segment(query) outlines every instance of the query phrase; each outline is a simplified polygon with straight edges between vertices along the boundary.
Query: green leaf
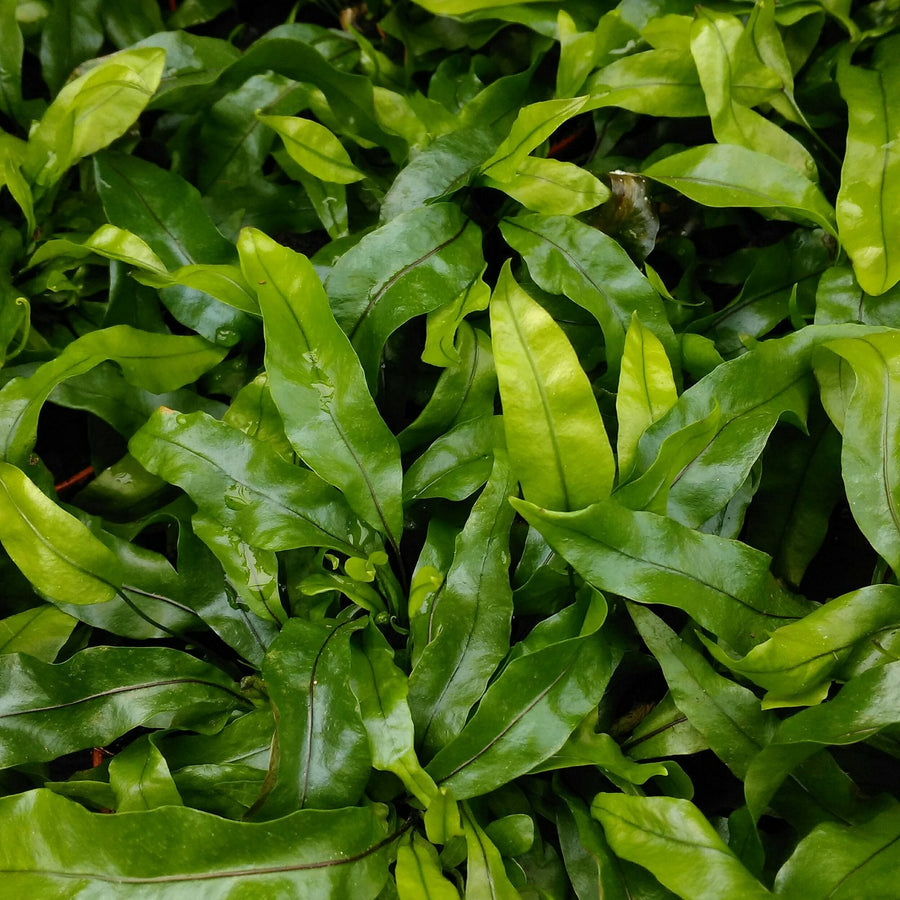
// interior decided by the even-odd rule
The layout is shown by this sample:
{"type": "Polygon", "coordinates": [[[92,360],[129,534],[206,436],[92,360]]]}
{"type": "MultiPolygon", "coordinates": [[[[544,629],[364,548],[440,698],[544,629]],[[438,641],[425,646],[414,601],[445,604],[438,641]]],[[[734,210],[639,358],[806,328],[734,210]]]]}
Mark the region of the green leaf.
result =
{"type": "Polygon", "coordinates": [[[427,766],[427,770],[439,785],[449,788],[456,797],[463,799],[484,794],[533,769],[557,752],[589,711],[599,703],[614,668],[611,652],[605,636],[598,631],[590,604],[580,604],[563,611],[553,618],[566,625],[551,643],[521,654],[510,662],[487,690],[475,713],[456,738],[445,746],[427,766]]]}
{"type": "Polygon", "coordinates": [[[158,749],[152,736],[144,736],[134,741],[112,759],[109,768],[110,785],[116,796],[116,812],[141,811],[166,806],[183,806],[182,801],[171,775],[166,761],[158,749]]]}
{"type": "Polygon", "coordinates": [[[250,76],[270,70],[297,81],[309,83],[321,90],[341,132],[355,138],[361,138],[388,149],[391,155],[399,158],[405,155],[406,145],[403,140],[387,132],[381,127],[375,112],[372,82],[364,76],[350,74],[335,67],[306,40],[296,37],[289,31],[282,31],[257,41],[246,50],[242,57],[225,70],[217,81],[213,96],[224,94],[245,82],[250,76]]]}
{"type": "Polygon", "coordinates": [[[355,511],[385,534],[392,545],[398,545],[403,525],[399,447],[381,418],[368,391],[358,358],[332,315],[326,295],[310,262],[303,256],[281,246],[258,231],[246,229],[239,240],[240,259],[249,281],[255,283],[263,316],[266,341],[266,364],[272,396],[283,415],[286,433],[298,454],[325,480],[341,489],[355,511]]]}
{"type": "Polygon", "coordinates": [[[59,92],[72,72],[82,63],[96,55],[103,43],[103,28],[101,18],[101,0],[83,0],[77,3],[65,2],[53,4],[53,11],[41,32],[40,55],[43,79],[54,93],[59,92]]]}
{"type": "Polygon", "coordinates": [[[745,785],[747,804],[755,818],[761,815],[773,794],[795,768],[826,745],[849,745],[864,740],[897,723],[898,717],[893,699],[900,684],[900,663],[891,662],[868,670],[847,682],[834,698],[820,705],[803,710],[783,721],[768,744],[754,759],[747,773],[745,785]]]}
{"type": "Polygon", "coordinates": [[[0,463],[0,538],[8,554],[36,589],[52,600],[81,604],[104,603],[115,598],[121,584],[122,572],[114,555],[94,536],[84,524],[52,501],[19,469],[7,463],[0,463]]]}
{"type": "Polygon", "coordinates": [[[795,220],[813,222],[837,238],[833,209],[815,184],[790,165],[764,153],[729,144],[710,144],[692,148],[658,161],[641,171],[643,175],[673,188],[696,202],[713,207],[748,207],[758,209],[775,209],[795,220]]]}
{"type": "Polygon", "coordinates": [[[67,345],[58,356],[39,367],[30,378],[17,378],[10,381],[0,391],[0,419],[4,424],[6,433],[0,445],[0,454],[10,462],[24,464],[36,440],[38,420],[41,408],[53,389],[63,381],[88,371],[106,360],[113,360],[121,367],[124,378],[130,383],[156,393],[175,390],[194,380],[221,360],[225,351],[214,347],[199,337],[143,333],[124,324],[89,333],[67,345]]]}
{"type": "Polygon", "coordinates": [[[69,638],[78,620],[49,604],[42,604],[33,608],[0,620],[0,654],[23,653],[45,662],[52,662],[61,648],[69,638]]]}
{"type": "Polygon", "coordinates": [[[400,215],[419,208],[430,201],[449,196],[467,184],[478,169],[496,148],[497,142],[482,125],[476,124],[438,137],[412,159],[397,175],[386,194],[381,205],[381,223],[387,223],[400,215]]]}
{"type": "Polygon", "coordinates": [[[455,300],[427,314],[426,319],[426,343],[422,355],[422,361],[436,366],[447,367],[458,363],[461,357],[457,336],[465,317],[471,313],[478,312],[488,307],[491,291],[489,287],[482,279],[483,273],[473,280],[455,300]]]}
{"type": "Polygon", "coordinates": [[[338,491],[309,471],[287,463],[266,443],[244,436],[241,432],[202,413],[180,414],[161,408],[132,438],[128,447],[137,460],[150,471],[185,489],[200,509],[240,535],[249,545],[273,551],[307,546],[332,548],[353,555],[372,541],[373,534],[355,518],[338,491]]]}
{"type": "Polygon", "coordinates": [[[105,147],[128,130],[144,109],[158,86],[163,71],[164,53],[157,48],[136,48],[114,54],[61,89],[29,137],[24,170],[26,177],[34,184],[46,188],[58,181],[65,171],[79,160],[105,147]]]}
{"type": "Polygon", "coordinates": [[[837,200],[837,214],[840,239],[851,259],[858,280],[864,291],[873,295],[881,295],[900,280],[900,228],[893,213],[900,194],[900,153],[895,142],[900,123],[900,67],[897,60],[898,40],[894,38],[879,43],[873,69],[850,66],[845,59],[839,64],[837,78],[841,93],[848,106],[849,119],[846,150],[837,200]]]}
{"type": "Polygon", "coordinates": [[[610,197],[610,191],[602,182],[585,170],[573,164],[553,159],[527,157],[520,164],[514,175],[509,178],[501,180],[485,176],[485,184],[503,191],[529,209],[548,215],[575,215],[602,204],[610,197]]]}
{"type": "Polygon", "coordinates": [[[738,542],[698,532],[669,519],[651,513],[631,511],[610,500],[576,512],[550,512],[522,500],[510,499],[516,510],[546,538],[549,544],[595,587],[640,602],[677,606],[732,647],[748,649],[763,639],[768,630],[804,615],[809,608],[803,602],[779,592],[768,571],[769,557],[738,542]]]}
{"type": "Polygon", "coordinates": [[[778,724],[774,714],[761,711],[757,697],[749,690],[718,674],[699,652],[687,645],[653,613],[639,606],[630,606],[629,610],[640,634],[662,669],[675,704],[687,717],[693,727],[702,734],[713,751],[738,778],[743,778],[752,760],[770,739],[778,724]]]}
{"type": "Polygon", "coordinates": [[[47,791],[39,790],[0,799],[2,830],[0,861],[8,887],[25,896],[60,896],[72,890],[125,891],[135,896],[175,898],[198,889],[217,899],[238,893],[285,890],[312,900],[341,896],[375,900],[387,876],[387,845],[383,806],[330,811],[302,810],[273,823],[247,824],[185,808],[169,807],[117,817],[91,813],[79,805],[47,791]],[[61,829],[72,837],[64,847],[54,837],[61,829]],[[216,861],[210,860],[209,847],[218,847],[216,861]]]}
{"type": "Polygon", "coordinates": [[[708,743],[702,734],[693,727],[688,718],[676,705],[670,691],[663,698],[640,722],[633,730],[630,738],[623,742],[622,747],[632,758],[639,760],[697,753],[708,748],[708,743]]]}
{"type": "Polygon", "coordinates": [[[644,866],[664,885],[686,900],[702,900],[706,898],[726,896],[735,900],[761,900],[773,895],[752,876],[723,841],[700,811],[689,801],[666,797],[640,797],[600,793],[594,799],[590,812],[602,823],[611,848],[618,856],[644,866]]]}
{"type": "Polygon", "coordinates": [[[459,894],[453,884],[444,877],[437,851],[432,844],[422,838],[416,832],[411,832],[409,841],[403,841],[399,846],[397,852],[397,863],[395,873],[397,890],[400,900],[459,900],[459,894]]]}
{"type": "MultiPolygon", "coordinates": [[[[669,493],[667,514],[687,524],[697,527],[721,510],[744,483],[777,422],[782,416],[798,424],[804,423],[813,386],[810,375],[813,347],[830,339],[857,332],[853,326],[832,329],[809,327],[782,338],[761,343],[748,352],[721,365],[682,394],[675,406],[644,433],[638,445],[632,481],[651,468],[669,438],[690,425],[699,434],[704,420],[712,424],[719,416],[715,432],[683,462],[669,493]]],[[[674,453],[681,438],[672,438],[674,453]]]]}
{"type": "Polygon", "coordinates": [[[706,99],[714,134],[719,144],[737,145],[775,158],[792,167],[811,181],[817,181],[816,164],[807,149],[776,124],[749,108],[762,100],[769,100],[780,83],[774,72],[761,65],[751,66],[746,53],[741,53],[745,38],[744,26],[736,16],[700,8],[691,30],[691,49],[706,99]]]}
{"type": "Polygon", "coordinates": [[[533,279],[542,289],[551,293],[564,294],[590,312],[602,326],[606,348],[606,362],[612,374],[618,370],[626,335],[633,313],[637,313],[643,324],[661,340],[670,358],[677,359],[676,344],[661,299],[619,244],[603,233],[573,218],[561,216],[550,217],[525,215],[501,221],[501,230],[508,243],[523,256],[533,279]]]}
{"type": "Polygon", "coordinates": [[[586,97],[558,99],[529,104],[520,110],[507,136],[492,155],[481,167],[481,172],[493,180],[508,181],[513,178],[531,152],[565,122],[580,112],[585,103],[586,97]]]}
{"type": "Polygon", "coordinates": [[[768,693],[763,701],[763,708],[793,705],[792,698],[815,694],[819,700],[824,699],[835,673],[856,645],[896,626],[900,621],[900,589],[893,585],[870,585],[829,601],[797,622],[777,629],[767,641],[756,646],[743,659],[735,660],[711,642],[703,641],[714,656],[732,670],[766,689],[768,693]]]}
{"type": "Polygon", "coordinates": [[[467,806],[463,804],[463,827],[465,831],[467,854],[466,900],[517,900],[521,895],[513,886],[506,873],[501,855],[490,839],[478,823],[467,806]]]}
{"type": "Polygon", "coordinates": [[[83,650],[59,665],[51,665],[21,654],[0,655],[0,671],[7,688],[0,703],[0,763],[3,767],[49,760],[80,749],[104,745],[139,725],[150,728],[177,728],[200,731],[218,731],[229,711],[240,703],[248,704],[237,692],[231,678],[221,670],[180,651],[165,648],[99,646],[83,650]]]}
{"type": "Polygon", "coordinates": [[[438,437],[456,425],[478,418],[493,415],[497,384],[491,341],[486,333],[461,322],[458,341],[459,360],[442,372],[426,405],[419,415],[398,437],[401,450],[406,452],[438,437]]]}
{"type": "Polygon", "coordinates": [[[393,772],[419,801],[428,806],[437,789],[434,783],[418,762],[414,747],[414,726],[407,701],[408,687],[407,677],[394,663],[394,653],[371,620],[361,632],[362,646],[351,645],[351,687],[356,697],[369,742],[373,766],[380,770],[393,772]]]}
{"type": "Polygon", "coordinates": [[[617,461],[621,478],[627,475],[633,466],[634,454],[640,437],[647,428],[677,402],[677,391],[670,363],[662,344],[656,336],[643,326],[635,312],[626,335],[616,398],[616,408],[618,423],[617,446],[617,461]]]}
{"type": "Polygon", "coordinates": [[[329,809],[353,805],[358,802],[371,773],[369,745],[355,696],[348,688],[351,666],[349,642],[352,633],[365,622],[314,623],[295,618],[287,622],[263,662],[262,672],[275,715],[276,734],[270,769],[270,783],[254,807],[253,815],[270,820],[307,807],[329,809]]]}
{"type": "Polygon", "coordinates": [[[374,385],[384,345],[389,336],[412,317],[430,312],[454,300],[483,270],[480,229],[452,203],[438,203],[403,214],[365,236],[338,260],[325,281],[325,288],[336,319],[351,340],[360,358],[370,386],[374,385]]]}
{"type": "Polygon", "coordinates": [[[590,93],[588,108],[601,108],[607,106],[616,106],[638,113],[657,116],[707,116],[707,107],[694,62],[689,53],[680,49],[662,48],[628,55],[611,63],[589,78],[585,87],[590,93]]]}
{"type": "Polygon", "coordinates": [[[826,402],[825,406],[835,424],[843,433],[841,463],[844,482],[850,507],[860,528],[874,548],[896,570],[900,569],[900,460],[891,450],[900,436],[900,396],[895,389],[900,371],[900,333],[892,330],[829,342],[824,345],[827,352],[816,357],[816,372],[821,381],[840,369],[843,373],[849,365],[855,379],[850,397],[841,397],[839,416],[835,414],[835,408],[826,402]]]}
{"type": "Polygon", "coordinates": [[[492,339],[503,407],[503,423],[512,466],[527,498],[538,505],[561,510],[578,509],[609,496],[616,468],[600,413],[589,382],[569,341],[550,315],[515,283],[507,263],[500,275],[491,300],[492,339]],[[590,466],[582,465],[585,459],[593,460],[590,466]]]}
{"type": "Polygon", "coordinates": [[[900,807],[893,803],[865,823],[850,826],[828,823],[818,826],[801,840],[777,874],[775,882],[775,894],[797,900],[848,900],[863,896],[870,900],[890,900],[896,889],[895,873],[900,860],[900,807]]]}
{"type": "MultiPolygon", "coordinates": [[[[170,272],[197,265],[232,266],[237,262],[235,247],[216,228],[203,206],[200,195],[196,188],[177,175],[138,158],[109,151],[95,158],[95,179],[104,211],[110,223],[142,238],[170,272]]],[[[228,347],[258,332],[256,319],[191,286],[174,285],[161,289],[160,298],[177,320],[218,344],[228,347]]],[[[185,269],[186,276],[198,270],[185,269]]]]}
{"type": "Polygon", "coordinates": [[[348,153],[338,139],[324,126],[312,120],[298,117],[265,115],[257,114],[258,119],[282,137],[287,152],[294,161],[313,176],[324,181],[342,184],[349,184],[360,180],[366,176],[353,165],[348,153]]]}
{"type": "Polygon", "coordinates": [[[484,416],[460,424],[435,441],[409,468],[404,476],[404,498],[406,503],[436,497],[442,497],[452,500],[462,500],[469,496],[486,482],[492,469],[494,448],[498,435],[502,433],[502,421],[500,417],[484,416]]]}
{"type": "Polygon", "coordinates": [[[512,611],[512,592],[508,577],[509,540],[513,511],[506,500],[515,485],[503,447],[496,446],[491,476],[473,508],[465,527],[456,540],[453,562],[441,588],[425,612],[412,621],[415,661],[409,681],[409,701],[418,740],[425,754],[431,755],[454,738],[466,720],[469,710],[482,695],[489,680],[508,649],[512,611]]]}
{"type": "Polygon", "coordinates": [[[17,0],[1,0],[0,5],[0,111],[11,118],[18,120],[21,114],[22,96],[22,64],[24,48],[23,36],[16,18],[17,0]]]}

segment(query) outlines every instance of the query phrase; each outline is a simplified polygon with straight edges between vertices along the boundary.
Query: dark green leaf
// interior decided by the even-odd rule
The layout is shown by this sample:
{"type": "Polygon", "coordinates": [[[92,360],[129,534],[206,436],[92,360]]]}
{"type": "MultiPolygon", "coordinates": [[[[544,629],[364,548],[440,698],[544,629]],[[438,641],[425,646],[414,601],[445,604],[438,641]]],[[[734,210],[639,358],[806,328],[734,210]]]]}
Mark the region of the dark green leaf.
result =
{"type": "Polygon", "coordinates": [[[475,504],[465,527],[457,539],[452,565],[440,591],[412,624],[417,657],[409,682],[409,701],[418,741],[427,755],[432,755],[456,736],[508,648],[512,610],[512,594],[508,573],[509,536],[514,512],[506,500],[515,485],[505,453],[500,446],[494,448],[494,461],[490,479],[475,504]]]}
{"type": "Polygon", "coordinates": [[[271,820],[303,808],[333,809],[356,804],[372,772],[369,745],[355,697],[348,687],[350,676],[350,635],[365,622],[313,623],[294,618],[288,622],[266,656],[262,670],[276,718],[276,734],[270,770],[271,785],[260,798],[254,815],[271,820]]]}
{"type": "Polygon", "coordinates": [[[7,689],[0,703],[0,762],[5,767],[31,761],[49,761],[61,755],[87,747],[102,746],[139,725],[151,728],[179,728],[209,732],[220,728],[227,713],[237,705],[249,703],[236,692],[232,679],[219,669],[179,651],[163,648],[102,646],[81,651],[62,664],[50,665],[20,654],[0,655],[0,670],[7,689]]]}
{"type": "Polygon", "coordinates": [[[370,385],[374,384],[385,341],[399,327],[414,316],[424,314],[454,300],[482,272],[481,230],[452,203],[439,203],[402,214],[364,237],[338,260],[325,281],[325,288],[337,321],[348,335],[358,353],[370,385]]]}
{"type": "Polygon", "coordinates": [[[181,486],[202,510],[239,534],[249,545],[275,550],[307,546],[324,546],[353,555],[373,540],[371,532],[355,518],[339,493],[311,472],[286,462],[264,443],[245,436],[241,432],[202,413],[186,415],[160,409],[132,438],[129,445],[131,452],[147,469],[181,486]]]}

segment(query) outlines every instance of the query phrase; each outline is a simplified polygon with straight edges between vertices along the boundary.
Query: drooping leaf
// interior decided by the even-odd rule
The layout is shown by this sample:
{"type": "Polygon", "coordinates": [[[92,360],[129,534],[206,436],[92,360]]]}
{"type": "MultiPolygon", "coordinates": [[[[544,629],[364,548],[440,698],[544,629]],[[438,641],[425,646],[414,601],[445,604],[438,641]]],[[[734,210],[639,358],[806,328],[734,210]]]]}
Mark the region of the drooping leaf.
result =
{"type": "Polygon", "coordinates": [[[66,753],[92,746],[103,746],[138,725],[153,728],[170,727],[201,731],[218,731],[228,712],[240,704],[250,704],[238,693],[232,679],[218,668],[179,651],[166,648],[97,646],[81,651],[59,665],[51,665],[21,654],[0,655],[0,666],[7,689],[0,704],[0,759],[4,767],[29,762],[48,761],[66,753]]]}
{"type": "Polygon", "coordinates": [[[799,712],[782,722],[769,743],[753,760],[748,770],[745,786],[748,807],[755,818],[760,815],[775,792],[794,769],[826,745],[843,745],[865,740],[897,722],[896,704],[892,701],[900,679],[900,663],[890,662],[866,671],[849,681],[834,698],[825,703],[799,712]]]}
{"type": "Polygon", "coordinates": [[[895,443],[900,425],[900,400],[895,387],[900,366],[900,334],[893,330],[826,343],[827,352],[817,356],[816,371],[821,383],[840,369],[842,378],[848,366],[855,378],[851,395],[839,398],[840,417],[836,416],[835,405],[825,404],[830,416],[843,435],[841,462],[844,481],[851,509],[861,529],[875,549],[896,569],[900,563],[900,461],[889,449],[895,443]]]}
{"type": "Polygon", "coordinates": [[[715,645],[705,641],[711,653],[721,662],[737,673],[748,678],[768,691],[763,703],[764,707],[794,705],[791,701],[794,696],[809,703],[824,699],[834,674],[856,645],[896,626],[900,617],[900,590],[892,585],[871,585],[829,601],[797,622],[778,628],[767,641],[754,647],[743,659],[735,660],[715,645]]]}
{"type": "Polygon", "coordinates": [[[740,543],[692,530],[670,519],[650,513],[631,511],[610,500],[576,512],[550,512],[522,500],[510,499],[516,510],[542,533],[552,547],[595,587],[644,603],[658,603],[677,606],[732,647],[750,647],[764,639],[767,631],[800,617],[809,609],[805,603],[779,591],[768,571],[769,557],[740,543]]]}
{"type": "Polygon", "coordinates": [[[246,229],[239,240],[240,260],[250,282],[255,283],[263,316],[266,345],[266,365],[272,396],[283,415],[286,433],[298,454],[325,480],[339,488],[357,513],[385,534],[391,544],[398,546],[403,525],[399,447],[379,414],[366,385],[361,365],[349,342],[334,319],[317,275],[307,259],[255,230],[246,229]]]}
{"type": "Polygon", "coordinates": [[[352,163],[348,153],[338,139],[324,126],[312,120],[300,117],[260,115],[259,120],[280,135],[291,158],[313,176],[327,182],[342,184],[352,183],[366,177],[352,163]]]}
{"type": "Polygon", "coordinates": [[[590,384],[570,343],[552,317],[515,282],[507,265],[502,271],[491,300],[492,340],[503,408],[503,422],[511,464],[528,500],[551,509],[569,510],[581,508],[608,496],[612,488],[615,466],[606,432],[590,384]],[[589,459],[591,466],[582,464],[589,459]]]}
{"type": "Polygon", "coordinates": [[[44,789],[1,799],[3,838],[0,842],[0,865],[9,888],[25,895],[57,896],[74,888],[99,891],[124,890],[134,896],[175,898],[200,888],[211,897],[234,896],[234,892],[290,890],[313,900],[339,896],[374,900],[387,877],[387,829],[381,807],[321,811],[302,809],[274,823],[239,823],[184,807],[166,807],[119,818],[91,813],[79,805],[44,789]],[[55,838],[61,829],[72,837],[63,846],[55,838]],[[216,861],[210,860],[209,847],[218,847],[216,861]]]}
{"type": "Polygon", "coordinates": [[[193,381],[223,358],[224,352],[198,337],[144,333],[124,324],[88,333],[69,344],[58,356],[39,367],[31,377],[12,379],[0,391],[0,420],[4,425],[4,435],[0,448],[3,458],[13,463],[24,464],[36,440],[38,420],[42,405],[56,386],[64,380],[86,372],[106,360],[112,360],[120,366],[124,377],[130,383],[156,393],[174,390],[193,381]]]}
{"type": "Polygon", "coordinates": [[[48,599],[78,604],[104,603],[113,599],[121,585],[122,573],[116,558],[90,531],[84,524],[52,501],[19,469],[7,463],[0,463],[0,539],[7,553],[36,589],[46,595],[48,599]]]}
{"type": "Polygon", "coordinates": [[[641,172],[646,176],[669,186],[702,204],[713,207],[747,207],[759,209],[777,209],[792,218],[813,222],[833,235],[837,235],[833,209],[816,185],[790,165],[766,154],[732,144],[710,144],[689,149],[655,162],[641,172]]]}

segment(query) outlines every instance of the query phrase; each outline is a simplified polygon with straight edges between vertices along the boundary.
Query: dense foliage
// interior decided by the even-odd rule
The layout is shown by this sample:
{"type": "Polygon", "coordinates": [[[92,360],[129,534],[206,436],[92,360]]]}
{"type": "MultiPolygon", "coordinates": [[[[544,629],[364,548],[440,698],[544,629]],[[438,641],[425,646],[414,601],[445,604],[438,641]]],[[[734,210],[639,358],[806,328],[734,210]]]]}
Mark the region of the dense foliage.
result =
{"type": "Polygon", "coordinates": [[[191,0],[0,0],[0,776],[0,878],[6,896],[401,898],[686,898],[895,899],[900,853],[900,448],[900,13],[896,2],[624,0],[492,5],[491,0],[373,0],[367,7],[191,0]]]}

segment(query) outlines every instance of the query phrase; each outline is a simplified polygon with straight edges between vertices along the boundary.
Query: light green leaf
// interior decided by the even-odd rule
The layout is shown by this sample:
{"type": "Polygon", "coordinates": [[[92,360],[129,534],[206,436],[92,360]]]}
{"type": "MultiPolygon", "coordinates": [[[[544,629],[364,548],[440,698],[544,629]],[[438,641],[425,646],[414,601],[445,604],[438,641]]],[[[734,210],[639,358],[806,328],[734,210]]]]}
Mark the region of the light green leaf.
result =
{"type": "Polygon", "coordinates": [[[443,876],[441,864],[435,847],[412,831],[408,841],[404,840],[398,848],[395,874],[397,890],[400,900],[459,900],[459,894],[453,884],[443,876]]]}
{"type": "Polygon", "coordinates": [[[501,222],[501,231],[506,241],[523,256],[531,276],[542,290],[567,296],[592,314],[600,324],[603,331],[606,361],[611,377],[618,369],[627,330],[635,311],[643,324],[660,339],[671,360],[678,360],[677,345],[661,299],[621,246],[604,233],[572,217],[558,216],[521,215],[501,222]]]}
{"type": "Polygon", "coordinates": [[[513,179],[528,155],[566,121],[579,113],[585,104],[585,97],[544,101],[527,105],[520,110],[507,136],[494,153],[481,167],[482,174],[496,180],[507,181],[513,179]]]}
{"type": "Polygon", "coordinates": [[[50,604],[43,604],[0,620],[0,654],[23,653],[46,662],[53,662],[58,652],[68,639],[77,623],[76,619],[50,604]]]}
{"type": "Polygon", "coordinates": [[[900,624],[900,589],[893,585],[871,585],[830,600],[797,622],[777,629],[767,641],[755,647],[741,660],[733,659],[719,647],[704,639],[706,646],[715,657],[734,671],[768,690],[762,708],[793,705],[792,698],[816,693],[818,702],[825,698],[833,675],[858,643],[868,639],[875,640],[878,634],[900,624]]]}
{"type": "Polygon", "coordinates": [[[668,357],[662,344],[656,336],[643,326],[635,312],[626,335],[616,398],[616,408],[618,421],[617,460],[621,479],[627,476],[633,466],[635,451],[640,437],[646,429],[677,402],[677,391],[668,357]]]}
{"type": "Polygon", "coordinates": [[[859,284],[869,294],[880,295],[900,281],[900,229],[895,212],[900,198],[900,149],[896,137],[900,128],[900,69],[898,58],[899,41],[895,37],[879,42],[873,69],[852,66],[845,60],[838,67],[837,80],[849,112],[847,143],[837,201],[837,212],[840,240],[850,256],[859,284]]]}
{"type": "Polygon", "coordinates": [[[288,116],[264,115],[257,113],[259,120],[279,134],[290,157],[305,170],[322,181],[340,184],[349,184],[360,180],[366,176],[354,166],[346,150],[334,134],[324,126],[310,119],[288,116]]]}
{"type": "Polygon", "coordinates": [[[116,812],[141,811],[166,806],[183,806],[182,801],[171,775],[165,759],[157,747],[153,736],[143,736],[130,744],[110,761],[109,771],[110,785],[116,796],[116,812]]]}
{"type": "Polygon", "coordinates": [[[507,445],[515,474],[527,499],[546,508],[565,510],[581,508],[610,495],[616,466],[591,386],[568,339],[549,314],[513,280],[508,262],[502,271],[491,300],[491,318],[494,355],[499,380],[507,445]]]}
{"type": "Polygon", "coordinates": [[[484,184],[501,190],[530,210],[547,215],[576,215],[604,203],[610,196],[610,190],[591,173],[573,164],[553,159],[546,159],[527,156],[511,177],[500,179],[485,175],[484,184]]]}
{"type": "Polygon", "coordinates": [[[818,826],[801,840],[775,878],[775,894],[793,900],[853,900],[864,897],[868,900],[892,900],[896,892],[896,873],[900,860],[900,806],[894,803],[863,824],[847,825],[827,823],[818,826]]]}
{"type": "Polygon", "coordinates": [[[32,183],[47,188],[57,181],[68,168],[83,157],[98,151],[126,132],[149,102],[161,79],[165,56],[164,51],[156,48],[135,48],[114,54],[101,63],[62,88],[29,137],[24,173],[32,183]]]}
{"type": "Polygon", "coordinates": [[[666,886],[686,900],[707,900],[714,897],[727,897],[731,900],[760,900],[773,896],[740,862],[696,806],[688,801],[666,797],[641,797],[600,793],[593,801],[590,813],[602,823],[611,847],[617,855],[647,868],[666,886]]]}
{"type": "Polygon", "coordinates": [[[509,880],[500,853],[477,822],[467,805],[463,805],[463,826],[465,833],[467,852],[467,871],[465,900],[518,900],[521,896],[509,880]]]}
{"type": "Polygon", "coordinates": [[[0,799],[0,868],[7,888],[22,896],[62,897],[73,890],[108,894],[113,891],[141,898],[179,898],[199,890],[212,899],[262,892],[274,896],[285,891],[306,900],[352,897],[356,900],[375,900],[387,877],[387,829],[383,807],[298,811],[274,823],[251,824],[236,822],[188,808],[168,807],[119,817],[91,813],[78,804],[45,790],[37,790],[0,799]],[[64,846],[55,837],[62,832],[70,836],[64,846]],[[210,847],[217,847],[216,860],[210,860],[210,847]]]}
{"type": "Polygon", "coordinates": [[[407,701],[408,687],[407,677],[394,663],[394,653],[371,619],[361,632],[362,646],[351,644],[351,687],[356,697],[368,737],[373,767],[396,774],[411,793],[427,807],[437,791],[434,782],[419,764],[414,747],[414,727],[407,701]]]}
{"type": "Polygon", "coordinates": [[[8,554],[36,589],[53,600],[79,604],[103,603],[112,600],[121,586],[122,573],[116,558],[84,524],[52,501],[19,469],[7,463],[0,462],[0,538],[8,554]]]}
{"type": "Polygon", "coordinates": [[[677,190],[696,202],[713,207],[747,207],[759,209],[776,209],[795,220],[813,222],[837,238],[834,211],[817,186],[790,165],[766,154],[735,145],[711,144],[692,148],[653,163],[642,174],[677,190]]]}

